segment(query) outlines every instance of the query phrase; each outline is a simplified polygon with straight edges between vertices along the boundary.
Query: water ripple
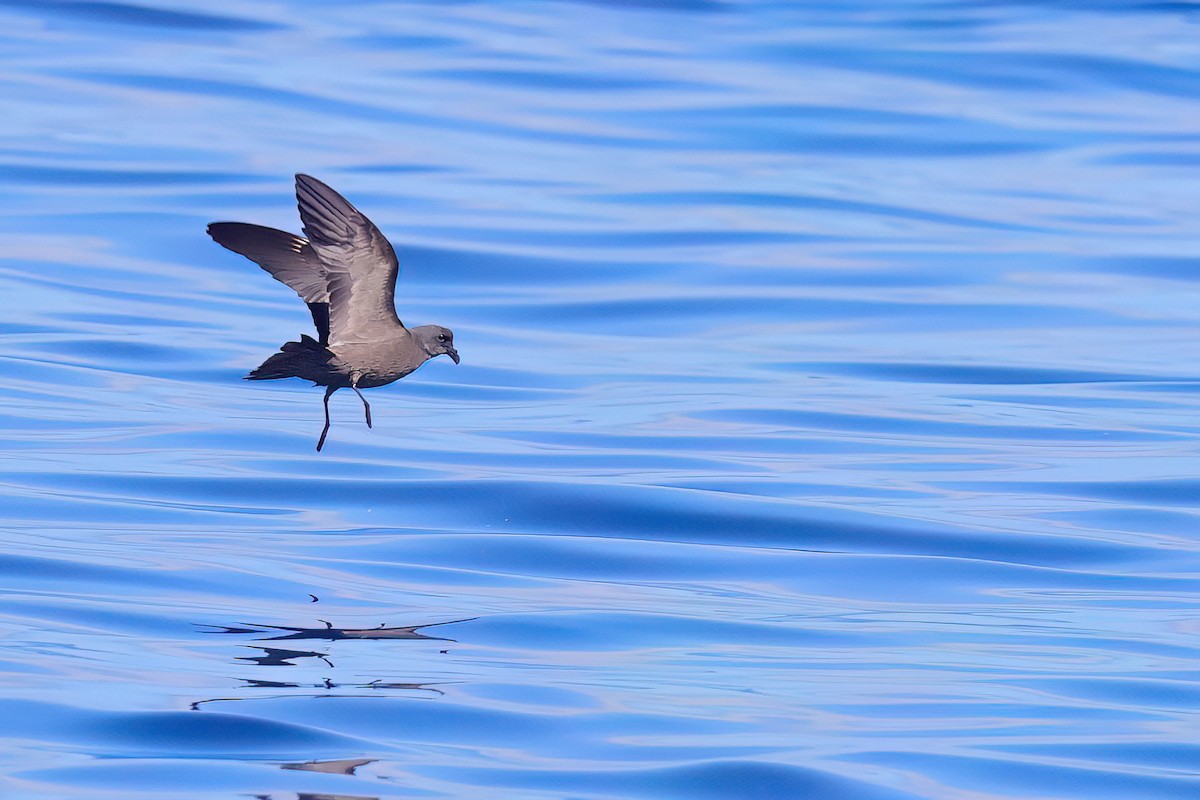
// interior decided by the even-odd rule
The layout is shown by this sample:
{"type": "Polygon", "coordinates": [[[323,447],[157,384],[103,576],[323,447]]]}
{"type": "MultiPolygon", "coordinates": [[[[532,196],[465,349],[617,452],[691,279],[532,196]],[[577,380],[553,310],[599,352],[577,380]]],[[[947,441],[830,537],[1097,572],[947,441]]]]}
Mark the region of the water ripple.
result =
{"type": "Polygon", "coordinates": [[[27,798],[368,797],[1011,799],[1114,800],[1194,797],[1198,447],[1195,157],[1200,51],[1191,7],[1169,2],[1040,3],[413,2],[139,3],[0,0],[0,82],[9,104],[0,156],[0,291],[7,298],[0,386],[1,692],[0,795],[27,798]],[[296,382],[244,383],[245,371],[311,326],[303,304],[259,268],[211,244],[205,223],[228,218],[299,231],[290,176],[303,170],[337,186],[395,242],[402,266],[397,305],[404,321],[452,326],[463,364],[439,360],[371,395],[374,428],[351,392],[333,397],[331,440],[317,456],[321,390],[296,382]]]}
{"type": "Polygon", "coordinates": [[[32,8],[71,20],[78,18],[89,24],[109,24],[126,25],[166,30],[213,31],[266,31],[280,29],[284,26],[244,17],[186,12],[143,5],[108,2],[74,2],[70,0],[3,0],[3,6],[32,8]]]}

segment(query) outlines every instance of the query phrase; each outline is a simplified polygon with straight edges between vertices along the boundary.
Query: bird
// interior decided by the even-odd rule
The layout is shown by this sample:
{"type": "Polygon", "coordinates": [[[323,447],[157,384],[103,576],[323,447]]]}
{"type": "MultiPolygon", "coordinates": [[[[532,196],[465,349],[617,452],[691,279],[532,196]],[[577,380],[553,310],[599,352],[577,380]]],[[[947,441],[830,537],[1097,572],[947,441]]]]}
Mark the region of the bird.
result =
{"type": "Polygon", "coordinates": [[[220,245],[247,258],[296,292],[309,308],[318,338],[301,333],[300,340],[287,342],[243,379],[268,380],[298,377],[326,387],[324,398],[324,426],[315,448],[320,453],[330,429],[329,399],[338,389],[350,387],[363,403],[367,427],[372,427],[371,407],[360,389],[382,387],[410,374],[428,360],[444,354],[457,364],[461,363],[451,330],[436,324],[406,328],[395,310],[394,299],[399,266],[393,246],[370,220],[333,189],[310,175],[296,174],[295,185],[303,236],[267,227],[239,222],[212,222],[206,232],[220,245]]]}

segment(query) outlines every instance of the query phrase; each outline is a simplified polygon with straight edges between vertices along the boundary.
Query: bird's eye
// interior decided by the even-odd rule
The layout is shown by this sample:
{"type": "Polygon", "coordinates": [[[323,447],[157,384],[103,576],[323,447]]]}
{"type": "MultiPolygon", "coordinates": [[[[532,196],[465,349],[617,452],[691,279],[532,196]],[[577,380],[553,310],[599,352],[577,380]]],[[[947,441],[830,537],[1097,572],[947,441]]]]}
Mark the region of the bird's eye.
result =
{"type": "Polygon", "coordinates": [[[443,343],[447,341],[447,337],[443,334],[439,334],[437,337],[438,342],[443,342],[443,343]]]}

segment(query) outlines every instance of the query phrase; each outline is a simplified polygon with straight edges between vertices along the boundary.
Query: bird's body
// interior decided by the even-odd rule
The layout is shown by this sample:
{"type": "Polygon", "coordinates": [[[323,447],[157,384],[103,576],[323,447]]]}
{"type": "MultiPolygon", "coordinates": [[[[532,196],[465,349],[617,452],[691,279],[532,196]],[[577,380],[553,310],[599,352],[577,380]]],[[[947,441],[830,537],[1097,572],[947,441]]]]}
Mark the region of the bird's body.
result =
{"type": "Polygon", "coordinates": [[[288,342],[280,350],[247,376],[248,380],[267,380],[291,377],[298,377],[323,386],[338,388],[375,388],[389,384],[411,373],[429,357],[419,346],[412,335],[405,331],[404,335],[389,336],[370,343],[350,343],[339,345],[322,346],[318,341],[302,334],[301,342],[288,342]]]}
{"type": "Polygon", "coordinates": [[[399,265],[392,247],[374,224],[328,186],[306,175],[296,175],[296,192],[306,239],[283,231],[242,223],[219,222],[208,225],[208,233],[221,245],[248,258],[295,291],[308,304],[319,339],[303,335],[299,342],[289,342],[246,377],[250,380],[268,380],[297,377],[325,387],[325,425],[316,448],[321,451],[330,426],[328,400],[340,388],[352,388],[363,401],[367,424],[371,425],[370,407],[358,389],[385,386],[411,373],[427,360],[443,353],[459,363],[451,330],[433,324],[407,329],[395,313],[394,292],[399,265]]]}

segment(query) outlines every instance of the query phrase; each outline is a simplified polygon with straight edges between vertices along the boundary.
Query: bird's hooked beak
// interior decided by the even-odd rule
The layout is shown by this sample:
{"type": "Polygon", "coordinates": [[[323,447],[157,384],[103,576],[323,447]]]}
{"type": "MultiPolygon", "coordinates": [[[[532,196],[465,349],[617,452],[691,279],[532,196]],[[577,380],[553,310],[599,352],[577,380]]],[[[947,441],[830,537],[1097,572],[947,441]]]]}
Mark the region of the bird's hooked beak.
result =
{"type": "Polygon", "coordinates": [[[446,347],[446,353],[454,362],[457,366],[460,362],[460,358],[458,353],[456,349],[452,347],[446,347]]]}

